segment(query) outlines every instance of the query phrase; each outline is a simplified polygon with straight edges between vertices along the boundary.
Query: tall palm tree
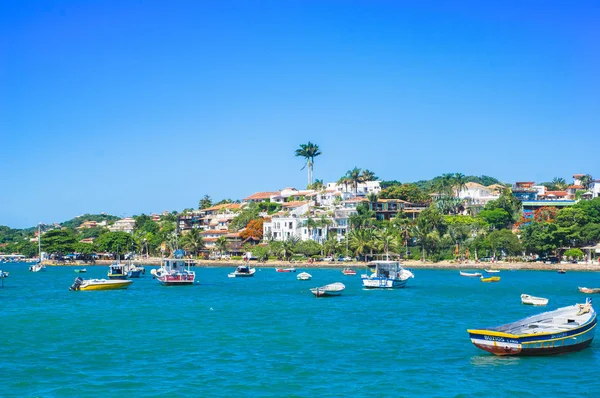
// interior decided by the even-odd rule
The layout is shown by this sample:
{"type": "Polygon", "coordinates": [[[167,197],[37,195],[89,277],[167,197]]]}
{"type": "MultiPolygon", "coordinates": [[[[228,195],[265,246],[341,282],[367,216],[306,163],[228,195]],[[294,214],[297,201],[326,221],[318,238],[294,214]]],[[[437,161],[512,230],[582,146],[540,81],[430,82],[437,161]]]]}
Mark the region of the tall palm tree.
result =
{"type": "Polygon", "coordinates": [[[593,181],[593,177],[589,174],[587,174],[579,178],[580,181],[582,186],[584,187],[584,189],[588,190],[590,186],[593,181]]]}
{"type": "Polygon", "coordinates": [[[455,195],[457,198],[460,194],[460,193],[466,186],[467,181],[465,175],[461,173],[455,173],[453,178],[454,182],[455,195]]]}
{"type": "Polygon", "coordinates": [[[376,241],[378,250],[383,253],[387,255],[390,251],[395,253],[397,250],[396,241],[397,243],[397,237],[393,230],[387,228],[379,230],[376,234],[376,241]]]}
{"type": "Polygon", "coordinates": [[[347,177],[352,181],[354,187],[354,191],[356,195],[357,193],[358,184],[361,180],[361,169],[360,169],[356,167],[353,169],[348,171],[347,173],[347,177]]]}
{"type": "Polygon", "coordinates": [[[291,256],[295,252],[295,248],[299,240],[299,238],[295,236],[289,236],[286,240],[281,243],[283,243],[282,248],[283,256],[284,260],[291,256]]]}
{"type": "Polygon", "coordinates": [[[215,243],[215,247],[220,254],[222,255],[226,253],[228,249],[228,241],[226,237],[224,236],[220,236],[216,241],[215,243]]]}
{"type": "Polygon", "coordinates": [[[351,184],[352,184],[352,180],[347,175],[342,176],[337,182],[337,184],[342,185],[344,185],[345,189],[345,192],[348,192],[348,185],[351,184]]]}
{"type": "Polygon", "coordinates": [[[375,175],[375,173],[367,169],[363,170],[360,176],[361,182],[374,181],[375,181],[379,178],[375,175]]]}
{"type": "Polygon", "coordinates": [[[189,232],[182,237],[181,241],[183,248],[189,251],[197,256],[199,251],[204,249],[205,247],[204,241],[197,228],[192,228],[189,232]]]}
{"type": "Polygon", "coordinates": [[[413,225],[410,232],[412,236],[414,236],[416,239],[420,244],[422,248],[422,256],[421,261],[425,261],[425,245],[428,234],[427,230],[421,226],[417,225],[413,225]]]}
{"type": "Polygon", "coordinates": [[[568,185],[565,179],[560,177],[554,177],[552,181],[551,182],[552,185],[555,190],[565,190],[568,186],[568,185]]]}
{"type": "Polygon", "coordinates": [[[313,180],[313,172],[314,158],[322,154],[319,149],[318,145],[314,144],[309,141],[308,144],[300,144],[300,148],[296,150],[295,155],[297,157],[303,157],[306,161],[305,165],[302,170],[306,167],[308,167],[308,187],[312,186],[313,180]]]}

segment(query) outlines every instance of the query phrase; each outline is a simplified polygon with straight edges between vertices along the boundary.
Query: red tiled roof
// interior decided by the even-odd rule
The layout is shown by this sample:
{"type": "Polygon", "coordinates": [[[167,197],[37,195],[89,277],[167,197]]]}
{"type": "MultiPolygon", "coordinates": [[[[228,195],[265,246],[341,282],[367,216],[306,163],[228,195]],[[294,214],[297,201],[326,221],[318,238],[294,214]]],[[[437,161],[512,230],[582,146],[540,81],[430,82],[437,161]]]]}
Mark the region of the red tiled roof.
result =
{"type": "Polygon", "coordinates": [[[567,188],[569,189],[584,189],[584,186],[580,185],[572,185],[567,188]]]}
{"type": "Polygon", "coordinates": [[[301,206],[305,204],[309,203],[309,201],[294,201],[290,202],[282,203],[282,208],[297,207],[301,206]]]}
{"type": "Polygon", "coordinates": [[[272,192],[258,192],[248,197],[244,198],[244,201],[254,200],[267,199],[271,197],[272,196],[279,195],[281,191],[274,191],[272,192]]]}
{"type": "Polygon", "coordinates": [[[220,234],[226,234],[230,232],[227,230],[206,230],[199,233],[202,235],[220,234]]]}
{"type": "Polygon", "coordinates": [[[203,209],[200,211],[206,211],[219,210],[224,208],[233,209],[239,209],[241,206],[241,204],[235,203],[224,203],[226,204],[222,204],[203,209]]]}
{"type": "Polygon", "coordinates": [[[586,174],[575,174],[574,173],[573,178],[582,177],[586,174]]]}

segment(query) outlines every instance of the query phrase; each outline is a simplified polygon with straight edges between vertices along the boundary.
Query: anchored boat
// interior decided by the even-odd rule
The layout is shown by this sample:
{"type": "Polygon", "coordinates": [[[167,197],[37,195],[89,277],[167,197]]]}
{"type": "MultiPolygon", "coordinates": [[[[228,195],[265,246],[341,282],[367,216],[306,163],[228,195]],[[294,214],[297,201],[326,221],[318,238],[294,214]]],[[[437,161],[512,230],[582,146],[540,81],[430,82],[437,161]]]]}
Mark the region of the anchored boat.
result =
{"type": "Polygon", "coordinates": [[[127,289],[132,282],[131,280],[115,279],[91,279],[85,280],[78,276],[69,290],[73,291],[102,290],[108,290],[127,289]]]}
{"type": "Polygon", "coordinates": [[[334,283],[330,284],[324,286],[310,289],[313,294],[317,297],[338,296],[342,293],[345,288],[345,285],[339,282],[334,283]]]}
{"type": "Polygon", "coordinates": [[[480,280],[482,282],[499,282],[501,278],[497,276],[492,276],[494,277],[481,277],[480,280]]]}
{"type": "Polygon", "coordinates": [[[242,266],[238,266],[234,272],[228,274],[229,279],[230,278],[243,277],[253,277],[256,271],[255,268],[250,268],[246,265],[240,265],[242,266]]]}
{"type": "Polygon", "coordinates": [[[166,258],[162,260],[161,267],[157,270],[152,269],[152,273],[161,284],[167,286],[190,285],[194,284],[195,276],[195,272],[189,269],[193,262],[192,260],[185,260],[181,258],[166,258]]]}
{"type": "Polygon", "coordinates": [[[549,299],[545,298],[537,297],[526,294],[522,294],[521,296],[521,300],[523,304],[525,304],[537,306],[543,306],[547,305],[549,299]]]}
{"type": "Polygon", "coordinates": [[[410,278],[414,278],[413,273],[403,268],[398,261],[386,260],[376,260],[367,264],[367,267],[372,271],[370,275],[365,274],[361,275],[363,287],[368,289],[375,288],[401,288],[405,286],[410,278]]]}
{"type": "Polygon", "coordinates": [[[312,275],[306,272],[303,272],[299,274],[298,273],[297,278],[299,280],[310,280],[312,277],[312,275]]]}
{"type": "Polygon", "coordinates": [[[594,337],[596,322],[596,313],[592,306],[591,300],[587,299],[585,304],[578,304],[560,308],[556,310],[539,314],[511,323],[486,329],[469,329],[468,333],[473,344],[481,349],[497,355],[540,355],[564,353],[580,350],[590,345],[594,337]]]}
{"type": "Polygon", "coordinates": [[[466,277],[482,277],[482,274],[478,272],[472,273],[471,273],[460,271],[460,275],[466,277]]]}

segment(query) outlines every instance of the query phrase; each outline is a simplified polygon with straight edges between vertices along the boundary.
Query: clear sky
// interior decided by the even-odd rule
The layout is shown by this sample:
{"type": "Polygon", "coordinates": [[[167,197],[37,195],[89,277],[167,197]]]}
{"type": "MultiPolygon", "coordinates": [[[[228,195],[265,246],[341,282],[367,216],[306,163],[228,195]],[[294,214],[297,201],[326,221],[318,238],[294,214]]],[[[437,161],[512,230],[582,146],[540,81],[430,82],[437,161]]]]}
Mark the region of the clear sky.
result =
{"type": "Polygon", "coordinates": [[[315,160],[314,177],[332,182],[354,167],[371,169],[382,179],[410,182],[450,172],[494,176],[505,182],[550,180],[557,175],[571,181],[573,173],[588,173],[599,178],[600,121],[600,3],[596,1],[274,1],[47,1],[7,0],[0,3],[0,224],[18,228],[44,223],[61,222],[81,214],[105,212],[121,216],[197,207],[199,198],[208,193],[215,201],[225,198],[240,199],[257,191],[307,186],[302,160],[293,155],[299,144],[313,141],[324,153],[315,160]]]}

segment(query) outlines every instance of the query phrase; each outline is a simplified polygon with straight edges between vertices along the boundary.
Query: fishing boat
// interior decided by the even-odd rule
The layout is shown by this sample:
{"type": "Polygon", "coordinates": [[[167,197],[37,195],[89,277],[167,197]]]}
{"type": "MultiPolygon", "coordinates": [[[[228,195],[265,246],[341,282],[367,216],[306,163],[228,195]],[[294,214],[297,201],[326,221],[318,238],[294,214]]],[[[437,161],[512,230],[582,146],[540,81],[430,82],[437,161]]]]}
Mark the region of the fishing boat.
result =
{"type": "Polygon", "coordinates": [[[85,273],[87,272],[86,268],[81,268],[83,269],[75,269],[74,272],[77,273],[85,273]]]}
{"type": "Polygon", "coordinates": [[[38,248],[39,258],[38,262],[30,266],[29,269],[30,272],[37,272],[46,271],[46,266],[43,262],[42,260],[41,241],[41,224],[38,224],[38,248]]]}
{"type": "Polygon", "coordinates": [[[561,308],[522,319],[518,321],[495,327],[484,329],[471,329],[467,330],[473,344],[481,349],[497,355],[537,355],[556,354],[577,351],[589,346],[594,337],[596,322],[596,313],[592,306],[591,300],[587,299],[585,304],[577,304],[561,308]]]}
{"type": "Polygon", "coordinates": [[[549,299],[545,298],[537,297],[526,294],[521,294],[521,300],[523,304],[538,306],[543,306],[547,305],[549,299]]]}
{"type": "Polygon", "coordinates": [[[485,269],[485,272],[488,273],[498,273],[501,271],[499,270],[489,269],[485,269]]]}
{"type": "Polygon", "coordinates": [[[127,278],[127,274],[126,265],[117,261],[109,266],[109,270],[107,274],[108,278],[111,279],[125,279],[127,278]]]}
{"type": "Polygon", "coordinates": [[[353,269],[349,268],[345,268],[341,271],[344,275],[351,276],[356,275],[356,271],[353,269]]]}
{"type": "Polygon", "coordinates": [[[128,279],[129,278],[139,278],[143,275],[145,274],[145,269],[143,266],[134,264],[133,263],[129,263],[126,267],[126,271],[128,279]]]}
{"type": "Polygon", "coordinates": [[[161,267],[157,270],[152,270],[154,275],[161,285],[168,286],[192,285],[195,280],[195,272],[190,270],[193,261],[180,258],[165,258],[161,260],[161,267]]]}
{"type": "Polygon", "coordinates": [[[311,288],[310,290],[316,297],[339,296],[345,288],[345,285],[339,282],[334,283],[330,284],[324,286],[315,288],[311,288]]]}
{"type": "Polygon", "coordinates": [[[557,272],[560,274],[565,274],[566,272],[567,271],[563,269],[559,269],[557,272]]]}
{"type": "Polygon", "coordinates": [[[415,278],[412,272],[403,268],[398,261],[386,260],[377,260],[368,263],[367,267],[371,270],[371,274],[363,274],[361,275],[363,287],[368,289],[377,288],[401,288],[405,286],[410,278],[415,278]]]}
{"type": "Polygon", "coordinates": [[[501,278],[497,276],[492,276],[494,277],[481,277],[480,280],[482,282],[499,282],[501,278]]]}
{"type": "Polygon", "coordinates": [[[460,271],[460,275],[466,277],[482,277],[482,274],[478,272],[472,273],[471,273],[460,271]]]}
{"type": "Polygon", "coordinates": [[[256,271],[255,268],[250,268],[246,265],[241,265],[237,267],[235,271],[228,274],[229,279],[230,278],[243,277],[253,277],[256,271]]]}
{"type": "Polygon", "coordinates": [[[293,267],[289,267],[291,268],[276,268],[276,272],[296,272],[296,269],[293,267]]]}
{"type": "Polygon", "coordinates": [[[132,282],[131,280],[117,279],[91,279],[85,280],[78,276],[69,290],[73,291],[102,290],[109,290],[126,289],[130,286],[132,282]]]}
{"type": "Polygon", "coordinates": [[[297,278],[299,280],[311,280],[312,276],[312,275],[306,272],[303,272],[299,274],[298,273],[297,278]]]}
{"type": "Polygon", "coordinates": [[[600,293],[600,288],[592,288],[582,287],[578,287],[579,291],[583,293],[589,294],[593,294],[600,293]]]}

